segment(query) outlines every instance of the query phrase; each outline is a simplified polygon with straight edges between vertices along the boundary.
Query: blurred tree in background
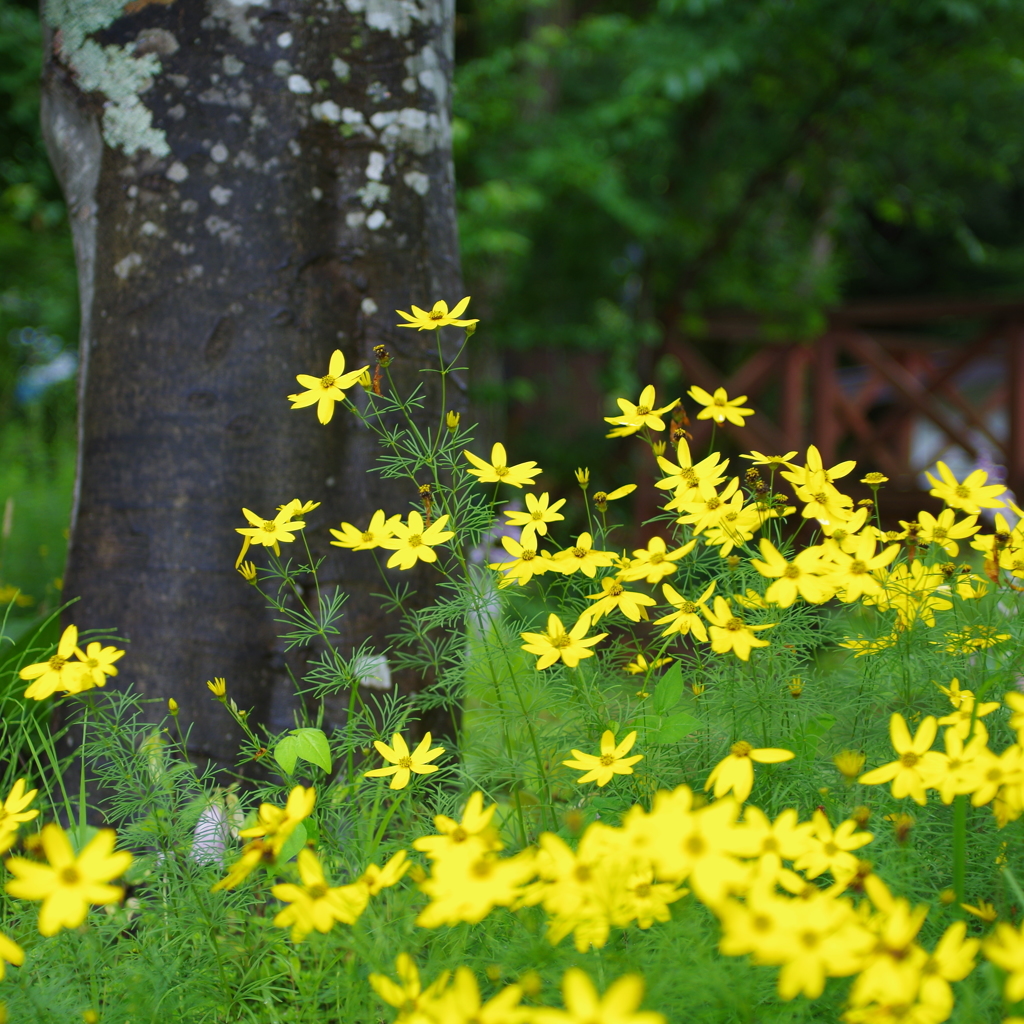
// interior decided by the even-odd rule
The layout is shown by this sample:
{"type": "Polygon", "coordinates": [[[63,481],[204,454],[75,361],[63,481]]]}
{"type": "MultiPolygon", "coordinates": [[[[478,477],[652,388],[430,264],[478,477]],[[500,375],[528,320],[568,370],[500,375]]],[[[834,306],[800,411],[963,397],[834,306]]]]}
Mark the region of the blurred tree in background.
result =
{"type": "MultiPolygon", "coordinates": [[[[850,298],[932,294],[1021,294],[1024,290],[1024,4],[999,0],[458,0],[455,138],[465,276],[482,324],[476,394],[483,411],[509,409],[523,457],[538,458],[566,483],[572,467],[562,464],[571,431],[592,430],[594,408],[579,416],[580,405],[636,390],[648,378],[681,394],[679,368],[660,349],[666,324],[700,337],[706,313],[728,306],[760,313],[766,337],[812,337],[827,307],[850,298]],[[569,375],[579,356],[600,366],[599,386],[588,389],[569,375]]],[[[70,381],[48,385],[42,369],[60,356],[55,338],[74,339],[77,319],[70,242],[38,130],[39,31],[34,5],[0,0],[0,453],[11,459],[11,425],[35,438],[56,437],[74,414],[70,381]]],[[[719,365],[744,354],[736,347],[707,352],[719,365]]],[[[611,451],[595,430],[592,464],[611,451]]]]}

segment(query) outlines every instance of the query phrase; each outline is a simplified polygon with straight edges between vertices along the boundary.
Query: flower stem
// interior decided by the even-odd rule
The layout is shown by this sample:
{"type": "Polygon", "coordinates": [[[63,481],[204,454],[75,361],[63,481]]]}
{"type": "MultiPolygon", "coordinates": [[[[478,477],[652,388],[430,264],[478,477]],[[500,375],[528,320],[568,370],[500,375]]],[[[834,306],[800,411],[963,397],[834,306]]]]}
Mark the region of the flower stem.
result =
{"type": "Polygon", "coordinates": [[[953,885],[957,903],[965,903],[966,837],[967,815],[966,794],[961,794],[954,797],[953,810],[953,885]]]}

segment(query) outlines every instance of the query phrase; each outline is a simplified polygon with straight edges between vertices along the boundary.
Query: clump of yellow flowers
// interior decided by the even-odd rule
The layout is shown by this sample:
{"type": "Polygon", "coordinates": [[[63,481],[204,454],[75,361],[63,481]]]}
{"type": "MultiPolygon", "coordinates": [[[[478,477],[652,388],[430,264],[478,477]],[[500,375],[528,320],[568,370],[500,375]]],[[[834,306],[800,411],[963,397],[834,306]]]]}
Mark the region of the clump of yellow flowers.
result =
{"type": "MultiPolygon", "coordinates": [[[[566,480],[532,460],[521,439],[474,441],[451,379],[479,321],[465,318],[470,298],[399,311],[403,324],[438,343],[440,405],[428,416],[419,393],[398,394],[392,350],[322,352],[324,376],[300,374],[291,408],[332,430],[345,414],[380,441],[389,497],[327,519],[318,502],[282,495],[276,511],[241,509],[237,569],[284,625],[284,659],[297,681],[293,728],[267,725],[234,701],[222,676],[207,682],[214,712],[243,733],[243,785],[197,766],[177,701],[164,732],[136,734],[115,764],[150,801],[118,839],[113,830],[48,824],[29,834],[38,811],[71,823],[80,809],[45,789],[36,759],[9,776],[0,822],[11,922],[0,936],[0,960],[26,976],[51,942],[140,942],[188,910],[174,949],[191,948],[208,928],[203,967],[236,999],[217,1019],[288,1018],[271,993],[296,991],[330,1017],[418,1024],[639,1024],[811,1018],[861,1024],[1024,1021],[1024,619],[1024,514],[985,469],[931,468],[926,509],[886,515],[888,478],[810,444],[803,451],[743,452],[738,466],[715,438],[741,439],[754,410],[713,382],[670,390],[642,380],[604,409],[607,436],[638,470],[632,480],[597,451],[566,480]],[[316,574],[332,546],[349,565],[377,566],[383,581],[373,594],[395,626],[343,648],[343,595],[316,574]],[[707,451],[687,430],[709,420],[707,451]]],[[[32,701],[103,687],[124,652],[96,642],[81,646],[72,625],[49,658],[19,668],[32,701]]],[[[110,688],[65,706],[91,708],[94,750],[125,732],[110,688]]]]}

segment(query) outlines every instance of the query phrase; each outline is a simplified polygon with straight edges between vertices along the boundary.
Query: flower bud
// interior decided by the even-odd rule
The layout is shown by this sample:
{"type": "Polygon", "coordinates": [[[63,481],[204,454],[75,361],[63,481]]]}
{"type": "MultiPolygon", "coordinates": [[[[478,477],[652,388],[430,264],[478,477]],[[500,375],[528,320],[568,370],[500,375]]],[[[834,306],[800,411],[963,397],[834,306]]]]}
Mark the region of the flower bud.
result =
{"type": "Polygon", "coordinates": [[[652,451],[655,456],[663,456],[666,450],[666,443],[663,439],[652,443],[652,451]]]}
{"type": "Polygon", "coordinates": [[[465,326],[465,335],[467,339],[475,333],[477,329],[477,322],[473,322],[465,326]]]}
{"type": "Polygon", "coordinates": [[[373,381],[368,368],[363,371],[357,382],[366,392],[373,392],[373,381]]]}
{"type": "Polygon", "coordinates": [[[207,687],[221,703],[225,703],[226,685],[226,680],[222,677],[217,677],[211,681],[207,681],[207,687]]]}
{"type": "Polygon", "coordinates": [[[449,431],[453,433],[459,429],[461,417],[461,413],[454,411],[448,411],[446,418],[446,424],[449,431]]]}
{"type": "Polygon", "coordinates": [[[174,698],[169,698],[167,704],[168,702],[168,710],[171,715],[176,719],[178,715],[179,708],[178,704],[174,698]]]}
{"type": "Polygon", "coordinates": [[[256,584],[257,580],[257,570],[255,565],[252,561],[242,562],[238,567],[237,570],[248,583],[256,584]]]}
{"type": "Polygon", "coordinates": [[[803,693],[804,683],[801,677],[794,677],[789,680],[787,685],[790,694],[794,699],[799,698],[803,693]]]}
{"type": "Polygon", "coordinates": [[[385,345],[378,345],[373,348],[374,354],[379,365],[385,368],[389,366],[392,361],[392,357],[385,345]]]}
{"type": "Polygon", "coordinates": [[[575,475],[579,485],[584,492],[588,489],[590,476],[589,468],[577,468],[575,475]]]}

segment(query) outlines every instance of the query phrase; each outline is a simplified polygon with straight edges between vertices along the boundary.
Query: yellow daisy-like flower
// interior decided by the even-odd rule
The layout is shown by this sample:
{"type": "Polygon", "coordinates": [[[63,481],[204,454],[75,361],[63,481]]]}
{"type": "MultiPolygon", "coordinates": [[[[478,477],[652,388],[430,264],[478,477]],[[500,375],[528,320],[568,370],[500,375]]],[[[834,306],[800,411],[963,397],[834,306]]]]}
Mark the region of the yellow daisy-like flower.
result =
{"type": "Polygon", "coordinates": [[[467,327],[478,323],[479,319],[458,319],[468,306],[471,297],[467,296],[458,302],[454,308],[449,311],[447,304],[444,300],[437,300],[430,311],[426,311],[412,304],[412,315],[401,310],[395,310],[407,322],[396,325],[402,327],[413,328],[419,330],[432,330],[449,325],[467,327]]]}
{"type": "Polygon", "coordinates": [[[365,366],[357,370],[345,373],[345,358],[341,350],[335,350],[330,357],[328,372],[319,378],[308,374],[298,374],[296,380],[306,391],[288,396],[293,410],[310,406],[316,404],[318,418],[321,424],[328,424],[333,417],[335,404],[345,398],[345,390],[355,385],[369,366],[365,366]]]}
{"type": "Polygon", "coordinates": [[[643,997],[644,983],[639,975],[624,975],[612,983],[603,996],[599,996],[595,987],[583,970],[575,967],[566,971],[562,986],[565,1009],[538,1008],[532,1011],[532,1018],[535,1024],[666,1024],[666,1019],[661,1013],[638,1010],[643,997]]]}
{"type": "Polygon", "coordinates": [[[390,525],[395,536],[380,540],[380,546],[395,552],[388,560],[387,568],[397,567],[404,570],[410,569],[418,562],[437,562],[437,555],[433,547],[444,543],[455,536],[454,532],[443,530],[450,516],[444,514],[428,527],[424,526],[423,518],[418,511],[413,510],[409,513],[406,525],[397,520],[390,525]]]}
{"type": "Polygon", "coordinates": [[[674,659],[670,657],[658,658],[649,663],[643,654],[638,654],[634,660],[625,666],[625,671],[629,674],[634,675],[648,672],[667,664],[671,663],[674,659]]]}
{"type": "Polygon", "coordinates": [[[636,742],[637,731],[630,732],[620,743],[616,744],[615,735],[608,729],[602,734],[599,755],[591,755],[573,748],[572,753],[576,760],[565,760],[561,764],[586,773],[577,780],[578,784],[596,782],[599,787],[606,785],[616,774],[623,775],[633,774],[632,765],[642,759],[644,755],[625,756],[636,742]]]}
{"type": "Polygon", "coordinates": [[[70,625],[62,633],[56,653],[45,662],[25,666],[18,674],[22,680],[34,680],[26,689],[24,696],[29,699],[42,700],[50,696],[57,691],[78,692],[82,674],[89,670],[83,662],[71,660],[77,649],[78,631],[76,626],[70,625]]]}
{"type": "Polygon", "coordinates": [[[615,428],[605,436],[610,437],[620,437],[629,436],[636,433],[645,426],[652,430],[661,431],[666,429],[662,414],[671,410],[681,402],[678,398],[664,407],[654,409],[656,398],[655,388],[648,384],[641,393],[638,403],[634,404],[623,398],[615,399],[621,410],[621,415],[603,418],[615,428]]]}
{"type": "Polygon", "coordinates": [[[791,751],[780,748],[755,748],[747,741],[738,741],[731,746],[729,755],[717,764],[707,778],[704,789],[707,790],[714,786],[714,797],[719,798],[731,792],[739,802],[745,801],[751,791],[754,779],[753,762],[764,763],[778,763],[792,759],[795,755],[791,751]]]}
{"type": "Polygon", "coordinates": [[[5,973],[5,967],[6,963],[10,963],[15,966],[20,966],[24,961],[24,951],[16,943],[1,932],[0,933],[0,980],[3,980],[5,973]]]}
{"type": "Polygon", "coordinates": [[[381,546],[383,542],[394,537],[394,526],[402,520],[400,515],[385,517],[384,510],[377,510],[373,515],[366,529],[361,531],[351,523],[341,522],[339,531],[332,528],[329,532],[337,539],[329,543],[333,546],[359,551],[373,549],[381,546]]]}
{"type": "Polygon", "coordinates": [[[979,514],[982,508],[1004,508],[1006,503],[997,499],[1007,490],[1003,484],[986,484],[989,475],[983,470],[979,469],[972,472],[962,482],[958,481],[945,462],[939,461],[936,465],[942,480],[938,480],[930,473],[925,474],[932,486],[930,494],[943,500],[952,509],[960,509],[970,514],[979,514]]]}
{"type": "Polygon", "coordinates": [[[234,566],[238,568],[251,545],[270,547],[276,555],[280,555],[280,543],[292,542],[296,539],[293,534],[305,527],[305,521],[292,519],[294,512],[290,504],[282,507],[273,520],[263,519],[247,508],[242,509],[243,514],[250,524],[247,528],[235,528],[244,538],[243,546],[234,566]]]}
{"type": "Polygon", "coordinates": [[[411,773],[428,774],[438,771],[440,766],[428,763],[446,750],[442,747],[431,748],[432,735],[428,731],[415,749],[411,753],[405,739],[398,733],[393,734],[391,747],[380,741],[374,741],[375,748],[391,765],[364,772],[364,778],[394,776],[389,787],[394,790],[403,789],[409,784],[411,773]]]}
{"type": "Polygon", "coordinates": [[[748,625],[743,619],[733,613],[728,601],[721,597],[715,597],[713,613],[704,608],[705,615],[711,624],[709,628],[712,650],[719,654],[731,651],[742,660],[748,661],[752,648],[768,646],[768,641],[758,639],[753,632],[771,628],[776,624],[748,625]]]}
{"type": "Polygon", "coordinates": [[[555,570],[568,574],[581,571],[590,578],[594,578],[597,568],[610,566],[616,561],[615,557],[612,553],[593,549],[591,533],[585,532],[580,534],[574,546],[556,553],[552,556],[552,566],[555,570]]]}
{"type": "Polygon", "coordinates": [[[90,904],[105,905],[121,901],[124,889],[107,883],[123,874],[132,863],[133,857],[129,852],[113,852],[117,834],[111,829],[101,829],[76,857],[70,842],[63,829],[55,824],[48,824],[42,829],[41,842],[48,864],[16,857],[6,861],[7,870],[15,877],[7,883],[6,891],[17,898],[42,901],[38,925],[40,933],[45,936],[55,935],[63,928],[76,928],[84,922],[90,904]]]}
{"type": "Polygon", "coordinates": [[[395,1024],[426,1024],[436,1019],[436,1012],[440,1009],[439,1000],[449,978],[449,972],[445,971],[427,988],[423,989],[416,965],[408,954],[400,953],[396,961],[396,970],[400,982],[396,983],[385,975],[373,973],[369,975],[370,984],[379,997],[386,1003],[400,1011],[395,1024]]]}
{"type": "Polygon", "coordinates": [[[790,468],[790,461],[798,454],[797,451],[791,451],[782,456],[769,456],[755,450],[751,450],[750,454],[741,454],[740,457],[751,461],[753,465],[763,465],[768,467],[773,471],[782,467],[790,468]]]}
{"type": "Polygon", "coordinates": [[[85,651],[76,646],[75,656],[85,667],[79,678],[77,689],[70,692],[80,692],[95,687],[103,687],[108,676],[114,676],[119,673],[115,664],[126,652],[113,646],[104,646],[96,641],[89,643],[85,651]]]}
{"type": "Polygon", "coordinates": [[[558,616],[552,613],[548,617],[547,629],[546,633],[521,632],[521,637],[528,642],[521,647],[524,651],[538,655],[537,670],[542,670],[560,661],[571,668],[575,668],[581,659],[593,656],[595,652],[588,649],[608,636],[606,632],[590,637],[585,636],[591,625],[590,616],[583,614],[568,633],[558,616]]]}
{"type": "Polygon", "coordinates": [[[507,465],[507,453],[502,443],[497,443],[492,446],[490,464],[472,453],[464,450],[463,454],[476,468],[467,470],[471,474],[477,476],[481,483],[505,483],[521,489],[524,485],[533,485],[535,477],[540,474],[541,470],[534,461],[521,463],[511,466],[507,465]]]}
{"type": "Polygon", "coordinates": [[[1011,639],[1011,634],[998,631],[998,627],[990,626],[981,624],[964,626],[961,630],[944,633],[944,641],[931,641],[931,643],[942,645],[945,652],[951,654],[969,654],[979,650],[990,648],[1011,639]]]}
{"type": "Polygon", "coordinates": [[[15,835],[21,823],[34,819],[39,813],[38,809],[26,810],[39,791],[36,788],[25,792],[25,782],[23,778],[16,781],[0,809],[0,853],[6,852],[13,843],[15,835]]]}
{"type": "Polygon", "coordinates": [[[862,636],[847,638],[838,645],[855,651],[854,657],[861,657],[877,653],[896,644],[898,637],[896,633],[892,633],[873,639],[862,636]]]}
{"type": "Polygon", "coordinates": [[[279,854],[285,843],[299,823],[312,813],[316,800],[316,787],[305,787],[298,785],[291,790],[284,808],[268,803],[261,804],[255,825],[238,833],[241,838],[259,838],[268,843],[275,855],[279,854]]]}
{"type": "Polygon", "coordinates": [[[692,386],[686,394],[704,407],[697,415],[697,419],[712,419],[719,424],[727,421],[740,427],[744,425],[745,418],[753,415],[755,410],[741,407],[747,399],[746,394],[730,400],[725,389],[720,387],[712,394],[697,386],[692,386]]]}
{"type": "Polygon", "coordinates": [[[499,583],[499,587],[507,587],[518,582],[520,586],[524,585],[535,576],[550,571],[554,568],[552,561],[547,552],[537,551],[535,534],[531,536],[523,543],[506,536],[501,537],[502,546],[512,557],[513,561],[489,563],[488,568],[503,572],[504,576],[499,583]]]}
{"type": "Polygon", "coordinates": [[[523,527],[519,541],[525,545],[536,544],[536,536],[547,535],[548,523],[564,520],[564,516],[557,512],[565,503],[565,499],[561,499],[549,505],[549,493],[545,492],[539,497],[530,493],[525,495],[527,511],[504,511],[508,521],[507,525],[523,527]]]}
{"type": "Polygon", "coordinates": [[[672,551],[668,551],[666,543],[663,538],[656,536],[650,539],[646,548],[635,549],[628,568],[620,574],[620,578],[626,582],[642,580],[649,584],[658,584],[667,576],[675,572],[677,568],[675,563],[691,552],[698,542],[694,539],[672,551]]]}
{"type": "Polygon", "coordinates": [[[937,732],[937,722],[933,716],[927,716],[921,723],[914,737],[910,735],[906,722],[900,714],[894,712],[890,721],[891,742],[900,759],[865,773],[859,780],[860,784],[875,785],[892,781],[892,794],[897,800],[909,795],[922,807],[927,803],[926,791],[928,776],[942,769],[942,756],[930,749],[937,732]]]}
{"type": "Polygon", "coordinates": [[[270,890],[276,898],[290,905],[280,911],[273,920],[276,927],[291,928],[291,938],[293,942],[300,942],[314,929],[326,935],[337,921],[351,923],[352,914],[343,887],[332,888],[328,884],[321,865],[315,853],[305,848],[298,852],[297,864],[302,885],[287,883],[274,885],[270,890]]]}
{"type": "Polygon", "coordinates": [[[689,633],[702,642],[708,642],[708,635],[700,614],[711,615],[705,604],[713,592],[717,583],[713,580],[696,601],[690,601],[680,594],[670,584],[663,584],[663,594],[667,600],[677,611],[656,620],[655,625],[668,624],[661,635],[666,636],[674,632],[684,635],[689,633]]]}
{"type": "MultiPolygon", "coordinates": [[[[977,533],[980,528],[977,524],[977,515],[972,515],[956,523],[953,508],[947,508],[936,517],[924,509],[918,514],[917,521],[919,526],[918,539],[922,544],[933,544],[944,549],[950,557],[956,557],[959,552],[959,546],[956,541],[970,537],[977,533]]],[[[908,526],[901,521],[901,525],[908,526]]]]}
{"type": "Polygon", "coordinates": [[[596,602],[589,610],[590,621],[595,622],[613,610],[618,610],[630,620],[636,622],[648,618],[646,608],[657,604],[656,600],[642,593],[627,590],[620,580],[606,577],[601,580],[602,592],[588,596],[588,600],[596,602]]]}

